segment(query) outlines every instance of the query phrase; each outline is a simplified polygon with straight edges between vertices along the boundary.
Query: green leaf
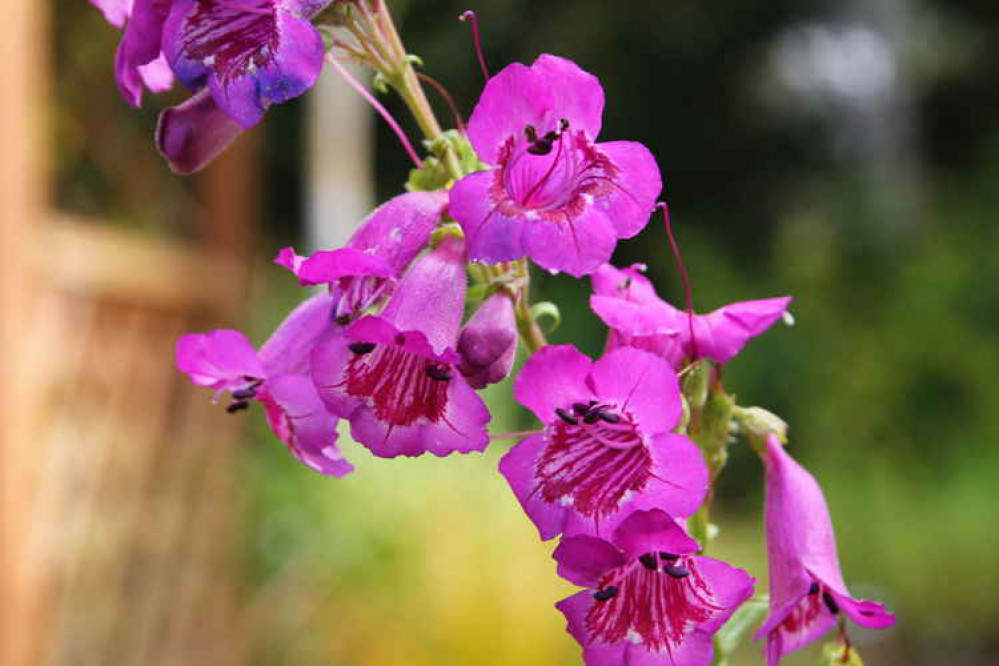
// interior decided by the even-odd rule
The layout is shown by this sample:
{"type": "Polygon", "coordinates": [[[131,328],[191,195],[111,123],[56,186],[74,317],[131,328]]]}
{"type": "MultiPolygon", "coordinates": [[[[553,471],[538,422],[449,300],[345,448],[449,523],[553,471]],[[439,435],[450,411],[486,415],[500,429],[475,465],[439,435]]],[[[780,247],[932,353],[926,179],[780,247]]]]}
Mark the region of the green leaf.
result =
{"type": "Polygon", "coordinates": [[[753,630],[760,626],[767,613],[769,605],[769,595],[758,595],[745,602],[731,617],[718,633],[716,644],[723,656],[731,655],[742,641],[751,634],[753,630]]]}

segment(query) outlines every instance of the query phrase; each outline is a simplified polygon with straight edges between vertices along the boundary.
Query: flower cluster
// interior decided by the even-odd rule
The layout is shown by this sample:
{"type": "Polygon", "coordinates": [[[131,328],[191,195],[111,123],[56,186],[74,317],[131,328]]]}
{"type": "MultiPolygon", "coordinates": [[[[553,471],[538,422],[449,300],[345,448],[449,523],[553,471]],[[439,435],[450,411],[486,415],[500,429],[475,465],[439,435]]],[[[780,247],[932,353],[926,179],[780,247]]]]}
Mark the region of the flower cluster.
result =
{"type": "MultiPolygon", "coordinates": [[[[598,80],[571,61],[543,54],[532,65],[512,64],[488,79],[466,129],[442,134],[422,103],[411,57],[401,51],[384,4],[376,0],[336,2],[361,49],[334,38],[332,47],[368,64],[411,105],[434,153],[418,166],[408,189],[371,213],[343,247],[303,256],[286,247],[274,259],[305,287],[323,286],[323,293],[305,298],[257,352],[243,333],[228,329],[184,336],[177,343],[176,365],[196,384],[229,396],[226,410],[235,414],[259,402],[273,431],[297,459],[323,475],[342,476],[354,470],[337,449],[338,421],[347,420],[352,437],[379,458],[481,451],[490,443],[488,408],[477,391],[510,375],[522,336],[531,355],[514,382],[514,396],[542,425],[505,454],[498,468],[543,540],[561,538],[554,552],[560,577],[586,589],[557,603],[589,666],[703,666],[716,659],[716,635],[740,606],[754,595],[756,581],[747,572],[703,554],[717,530],[708,520],[713,485],[724,465],[733,433],[745,435],[767,468],[766,532],[770,567],[770,614],[758,632],[769,666],[829,631],[844,616],[865,627],[887,628],[894,620],[878,603],[853,599],[840,573],[828,510],[817,482],[785,452],[786,425],[763,409],[738,407],[721,382],[721,367],[780,319],[790,320],[788,297],[733,303],[705,315],[679,309],[660,299],[641,265],[618,269],[608,263],[618,241],[638,235],[654,213],[662,185],[656,162],[644,145],[622,141],[598,142],[605,96],[598,80]],[[605,352],[595,361],[569,345],[546,345],[528,299],[528,260],[551,272],[592,277],[591,308],[609,329],[605,352]]],[[[177,78],[194,92],[190,100],[164,112],[157,135],[160,148],[177,171],[190,172],[204,165],[241,131],[258,123],[268,106],[298,96],[314,83],[326,58],[337,64],[312,21],[332,0],[92,0],[124,33],[115,64],[119,85],[127,101],[138,106],[144,89],[163,91],[177,78]]]]}

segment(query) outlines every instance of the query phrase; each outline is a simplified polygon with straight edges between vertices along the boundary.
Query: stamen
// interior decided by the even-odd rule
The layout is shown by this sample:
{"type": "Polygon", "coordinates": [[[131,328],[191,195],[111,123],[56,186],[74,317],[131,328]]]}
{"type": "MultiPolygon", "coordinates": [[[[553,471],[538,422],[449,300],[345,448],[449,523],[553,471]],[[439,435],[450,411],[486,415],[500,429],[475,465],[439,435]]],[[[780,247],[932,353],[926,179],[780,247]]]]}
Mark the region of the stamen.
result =
{"type": "Polygon", "coordinates": [[[838,605],[835,600],[829,592],[824,592],[822,596],[823,601],[830,612],[834,615],[839,614],[839,609],[838,605]]]}
{"type": "Polygon", "coordinates": [[[682,565],[674,562],[671,562],[664,565],[663,570],[669,575],[674,578],[684,578],[690,575],[690,571],[682,565]]]}
{"type": "Polygon", "coordinates": [[[434,78],[421,72],[416,72],[416,76],[422,81],[428,84],[438,93],[445,102],[449,109],[454,119],[457,128],[462,134],[466,133],[466,126],[462,116],[453,98],[443,84],[442,84],[434,78]]]}
{"type": "Polygon", "coordinates": [[[660,558],[665,561],[675,561],[680,558],[678,555],[667,552],[661,551],[658,554],[660,558]]]}
{"type": "Polygon", "coordinates": [[[427,375],[432,379],[436,381],[449,381],[452,377],[451,373],[445,368],[435,365],[428,365],[426,368],[427,375]]]}
{"type": "Polygon", "coordinates": [[[571,414],[566,410],[562,408],[556,408],[555,411],[558,417],[567,423],[571,425],[578,425],[578,420],[571,414]]]}
{"type": "Polygon", "coordinates": [[[584,415],[588,413],[590,409],[590,405],[582,403],[574,403],[572,407],[574,413],[578,415],[584,415]]]}
{"type": "Polygon", "coordinates": [[[605,411],[601,409],[596,411],[596,414],[599,419],[612,424],[618,424],[621,420],[621,416],[617,414],[605,411]]]}
{"type": "Polygon", "coordinates": [[[617,596],[619,591],[618,587],[611,585],[594,593],[594,599],[598,602],[605,602],[617,596]]]}
{"type": "Polygon", "coordinates": [[[341,326],[345,326],[350,323],[352,318],[350,314],[341,314],[334,319],[335,323],[341,326]]]}
{"type": "Polygon", "coordinates": [[[347,82],[353,88],[377,111],[393,131],[417,169],[422,168],[422,163],[415,150],[399,124],[383,105],[358,81],[330,54],[326,54],[325,59],[347,82]]]}
{"type": "Polygon", "coordinates": [[[474,45],[481,70],[485,80],[488,81],[490,77],[487,65],[484,56],[481,41],[478,19],[476,13],[471,10],[467,10],[459,16],[459,20],[471,22],[474,45]]]}
{"type": "Polygon", "coordinates": [[[244,388],[232,392],[232,396],[235,400],[239,401],[243,401],[254,398],[257,394],[255,389],[251,388],[244,388]]]}
{"type": "Polygon", "coordinates": [[[813,581],[809,589],[808,594],[810,595],[814,595],[818,594],[820,590],[820,586],[817,581],[813,581]]]}
{"type": "Polygon", "coordinates": [[[376,347],[376,343],[364,342],[355,342],[348,345],[348,349],[355,354],[360,355],[365,355],[371,353],[376,347]]]}
{"type": "Polygon", "coordinates": [[[659,571],[659,566],[656,557],[654,553],[646,553],[638,558],[640,563],[647,569],[654,571],[659,571]]]}
{"type": "Polygon", "coordinates": [[[695,361],[699,356],[696,336],[694,330],[694,314],[691,285],[688,273],[683,262],[681,254],[673,233],[668,205],[664,202],[659,202],[656,207],[662,209],[664,216],[664,223],[669,242],[680,273],[685,292],[686,304],[688,319],[689,334],[691,341],[692,355],[695,361]]]}
{"type": "Polygon", "coordinates": [[[230,414],[234,414],[240,411],[248,409],[250,403],[244,400],[240,400],[229,404],[226,408],[226,412],[230,414]]]}

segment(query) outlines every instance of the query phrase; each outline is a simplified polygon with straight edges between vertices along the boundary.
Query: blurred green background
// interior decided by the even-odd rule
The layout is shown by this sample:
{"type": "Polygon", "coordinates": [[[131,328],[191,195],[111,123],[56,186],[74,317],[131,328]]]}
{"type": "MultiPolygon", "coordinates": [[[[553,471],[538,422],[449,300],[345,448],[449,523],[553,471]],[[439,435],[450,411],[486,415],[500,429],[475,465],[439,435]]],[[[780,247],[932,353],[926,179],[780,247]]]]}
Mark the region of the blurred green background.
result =
{"type": "MultiPolygon", "coordinates": [[[[700,311],[738,300],[793,294],[796,326],[772,329],[726,368],[726,384],[744,403],[768,407],[791,423],[791,451],[823,483],[836,524],[845,576],[855,593],[885,601],[900,617],[896,629],[879,634],[851,632],[869,664],[976,666],[999,663],[999,568],[995,480],[999,471],[999,259],[999,4],[982,0],[868,0],[809,2],[736,0],[609,3],[593,0],[495,0],[475,2],[412,0],[399,7],[403,37],[468,115],[482,86],[466,25],[455,20],[462,9],[476,9],[482,22],[487,59],[493,69],[547,52],[571,58],[600,77],[608,96],[602,138],[641,140],[657,154],[700,311]]],[[[322,479],[294,462],[255,417],[240,472],[250,505],[245,527],[248,598],[263,604],[251,651],[253,663],[272,665],[574,664],[579,654],[552,603],[573,590],[556,578],[548,544],[542,545],[494,468],[510,442],[497,440],[486,454],[383,462],[347,443],[358,471],[343,480],[322,479]]],[[[96,212],[155,234],[183,236],[189,187],[166,173],[146,138],[157,108],[134,114],[116,98],[109,69],[116,36],[84,2],[62,0],[56,16],[59,112],[56,117],[60,204],[73,211],[96,212]],[[108,143],[147,151],[123,164],[108,143]]],[[[260,132],[266,141],[266,233],[257,241],[261,262],[302,234],[302,104],[274,108],[260,132]]],[[[761,467],[748,450],[737,446],[719,485],[719,553],[764,580],[761,467]]],[[[544,275],[536,282],[535,297],[560,303],[565,322],[552,339],[598,354],[605,334],[587,306],[588,283],[544,275]]],[[[682,293],[659,222],[618,248],[615,263],[645,262],[662,295],[678,303],[682,293]]],[[[260,269],[253,288],[253,339],[260,342],[302,295],[278,269],[260,269]]],[[[408,164],[391,135],[377,127],[378,192],[381,200],[401,191],[408,164]]],[[[496,432],[532,427],[503,384],[489,391],[496,432]]],[[[754,645],[734,663],[762,663],[754,645]]],[[[814,649],[786,661],[790,664],[815,663],[814,649]]]]}

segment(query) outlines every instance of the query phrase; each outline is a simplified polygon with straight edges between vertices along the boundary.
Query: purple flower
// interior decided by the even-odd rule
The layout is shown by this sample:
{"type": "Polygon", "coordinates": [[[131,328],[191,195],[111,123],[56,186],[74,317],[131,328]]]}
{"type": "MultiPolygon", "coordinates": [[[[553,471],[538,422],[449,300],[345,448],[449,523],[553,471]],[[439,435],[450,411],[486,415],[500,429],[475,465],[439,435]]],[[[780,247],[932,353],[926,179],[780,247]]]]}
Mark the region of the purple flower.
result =
{"type": "Polygon", "coordinates": [[[171,0],[168,16],[162,28],[162,48],[178,78],[193,91],[206,86],[223,112],[246,129],[259,122],[268,106],[298,97],[314,84],[322,68],[324,55],[323,39],[310,21],[311,17],[328,3],[311,0],[171,0]]]}
{"type": "Polygon", "coordinates": [[[836,624],[836,615],[842,613],[861,626],[877,629],[893,626],[895,619],[880,603],[852,598],[843,580],[838,560],[832,523],[822,491],[815,479],[799,464],[789,456],[775,435],[769,435],[766,444],[766,510],[765,515],[770,582],[770,614],[755,639],[766,637],[767,643],[764,652],[769,666],[776,666],[785,655],[799,649],[823,635],[836,624]]]}
{"type": "Polygon", "coordinates": [[[517,401],[532,410],[545,425],[544,432],[519,442],[500,462],[500,469],[544,540],[562,533],[611,531],[615,523],[636,508],[660,507],[679,517],[694,513],[704,498],[708,481],[708,471],[698,448],[688,438],[672,432],[681,418],[682,407],[677,377],[663,360],[637,349],[621,348],[594,362],[571,346],[547,346],[531,357],[519,374],[514,389],[517,401]]]}
{"type": "Polygon", "coordinates": [[[412,192],[395,197],[374,211],[361,225],[342,248],[331,251],[320,251],[308,257],[297,255],[291,247],[281,250],[274,262],[295,273],[303,286],[327,284],[333,297],[335,322],[346,325],[362,313],[387,299],[393,292],[399,278],[418,253],[425,248],[447,205],[447,195],[443,192],[412,192]]]}
{"type": "Polygon", "coordinates": [[[692,326],[687,313],[672,306],[659,298],[650,282],[642,273],[644,267],[637,264],[625,269],[618,269],[608,264],[600,267],[592,277],[594,292],[590,299],[591,307],[611,330],[607,347],[630,346],[644,349],[664,358],[678,370],[686,362],[704,358],[720,363],[727,362],[736,356],[750,339],[764,332],[786,313],[792,297],[783,297],[729,304],[705,315],[694,315],[692,326]]]}
{"type": "Polygon", "coordinates": [[[711,662],[713,654],[712,636],[753,592],[755,580],[745,572],[720,561],[695,555],[699,547],[670,516],[659,510],[635,511],[619,525],[610,541],[586,535],[564,538],[554,553],[559,575],[573,583],[589,589],[559,602],[556,606],[566,617],[569,632],[583,648],[583,657],[588,666],[703,666],[711,662]]]}
{"type": "Polygon", "coordinates": [[[480,389],[503,380],[509,375],[516,357],[518,334],[513,298],[508,292],[500,290],[488,297],[464,326],[459,336],[458,351],[462,359],[459,369],[473,388],[480,389]]]}
{"type": "Polygon", "coordinates": [[[460,358],[454,351],[463,312],[466,286],[464,246],[460,239],[448,235],[431,252],[417,259],[401,280],[381,315],[364,317],[344,329],[328,335],[313,352],[313,378],[325,403],[337,416],[350,419],[352,436],[379,457],[416,456],[428,451],[438,456],[482,450],[488,443],[488,410],[457,369],[460,358]]]}
{"type": "Polygon", "coordinates": [[[226,409],[231,413],[247,408],[251,399],[262,403],[270,426],[297,459],[318,472],[341,477],[354,469],[343,457],[337,446],[336,418],[327,412],[308,374],[311,350],[322,332],[328,327],[331,305],[329,295],[310,298],[290,314],[257,353],[242,332],[225,329],[182,336],[176,344],[176,362],[179,369],[188,374],[194,384],[215,389],[218,393],[229,391],[233,400],[226,409]]]}
{"type": "Polygon", "coordinates": [[[155,144],[174,172],[183,175],[194,173],[208,164],[231,144],[243,131],[242,127],[221,110],[209,90],[205,89],[178,105],[165,109],[160,115],[155,134],[155,144]]]}
{"type": "Polygon", "coordinates": [[[661,189],[661,179],[653,156],[643,145],[631,142],[594,143],[600,130],[604,96],[598,80],[568,60],[543,54],[529,67],[515,62],[489,80],[468,124],[468,136],[479,157],[496,168],[463,177],[451,191],[450,212],[465,230],[471,259],[492,263],[517,259],[526,255],[544,268],[579,276],[593,272],[600,264],[609,260],[618,238],[631,238],[645,226],[661,189]]]}

